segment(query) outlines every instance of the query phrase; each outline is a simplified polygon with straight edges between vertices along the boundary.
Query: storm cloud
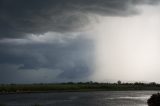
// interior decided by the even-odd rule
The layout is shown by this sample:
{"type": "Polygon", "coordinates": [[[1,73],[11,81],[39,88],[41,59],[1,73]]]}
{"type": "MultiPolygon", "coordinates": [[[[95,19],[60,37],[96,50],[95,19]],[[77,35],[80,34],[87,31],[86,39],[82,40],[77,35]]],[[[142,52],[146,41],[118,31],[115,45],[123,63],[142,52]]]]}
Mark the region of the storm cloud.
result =
{"type": "Polygon", "coordinates": [[[92,39],[88,38],[87,27],[90,23],[90,18],[94,18],[93,15],[110,16],[128,17],[139,14],[139,11],[134,7],[137,5],[147,4],[152,5],[156,5],[160,0],[0,0],[0,83],[17,83],[48,82],[78,81],[84,81],[91,80],[90,77],[92,74],[94,63],[94,44],[92,39]]]}
{"type": "MultiPolygon", "coordinates": [[[[15,80],[17,80],[18,76],[16,75],[19,73],[23,74],[21,76],[27,76],[25,75],[26,71],[30,73],[31,76],[37,69],[37,76],[41,69],[43,69],[45,73],[43,74],[46,76],[52,77],[51,81],[55,81],[55,77],[60,80],[65,81],[65,79],[79,80],[79,78],[83,78],[89,76],[91,69],[89,66],[91,65],[92,57],[93,44],[90,40],[82,38],[83,37],[78,37],[75,39],[63,38],[63,42],[56,40],[56,44],[55,42],[31,42],[29,44],[27,40],[25,43],[17,43],[17,41],[13,43],[13,41],[5,41],[1,43],[0,44],[0,61],[1,73],[0,78],[7,81],[11,81],[15,82],[15,80]],[[48,74],[47,70],[53,70],[52,74],[48,74]],[[17,77],[13,80],[10,79],[10,75],[13,76],[17,77]],[[5,80],[2,76],[8,71],[8,75],[9,76],[5,75],[5,80]],[[13,69],[12,71],[12,67],[14,67],[13,69]],[[59,73],[59,75],[56,74],[59,73]]],[[[40,78],[41,82],[43,82],[42,78],[44,77],[40,78]]],[[[21,81],[16,81],[18,82],[22,82],[24,80],[19,80],[21,81]]],[[[28,81],[30,78],[30,76],[28,76],[28,81]]],[[[21,40],[24,42],[21,38],[19,41],[21,40]]]]}
{"type": "Polygon", "coordinates": [[[6,38],[23,37],[29,34],[43,34],[50,31],[60,32],[77,31],[84,29],[82,27],[86,26],[89,22],[88,17],[87,15],[92,14],[106,15],[119,16],[127,16],[135,14],[139,13],[138,12],[134,7],[135,5],[143,3],[153,4],[157,3],[157,0],[66,0],[34,0],[0,0],[0,38],[6,38]]]}

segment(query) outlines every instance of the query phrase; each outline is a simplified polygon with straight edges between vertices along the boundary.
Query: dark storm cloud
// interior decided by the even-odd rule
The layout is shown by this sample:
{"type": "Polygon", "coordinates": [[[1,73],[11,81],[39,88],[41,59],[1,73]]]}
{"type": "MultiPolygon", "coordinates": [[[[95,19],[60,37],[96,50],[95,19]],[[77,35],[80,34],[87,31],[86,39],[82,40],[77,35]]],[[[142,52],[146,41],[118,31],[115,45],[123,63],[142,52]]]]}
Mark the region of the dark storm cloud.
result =
{"type": "Polygon", "coordinates": [[[127,16],[128,15],[135,14],[136,12],[133,7],[133,5],[145,3],[152,4],[156,3],[159,0],[0,0],[0,36],[1,38],[5,38],[22,37],[28,34],[42,34],[46,32],[51,31],[62,32],[79,30],[89,22],[88,17],[87,19],[87,14],[91,13],[103,15],[127,16]]]}
{"type": "MultiPolygon", "coordinates": [[[[140,4],[151,4],[149,5],[157,4],[160,0],[0,0],[0,83],[18,83],[31,82],[64,81],[81,81],[86,80],[92,73],[92,64],[94,57],[94,45],[92,41],[82,36],[74,37],[76,38],[64,37],[65,36],[73,36],[67,33],[71,33],[81,31],[85,25],[89,24],[89,18],[88,18],[90,14],[106,15],[113,16],[127,16],[134,15],[138,13],[134,7],[135,5],[140,4]],[[37,42],[28,38],[32,35],[36,36],[40,34],[46,36],[46,32],[55,32],[63,34],[62,39],[66,43],[55,40],[41,42],[37,42]]],[[[57,37],[56,33],[49,36],[53,36],[57,37]]]]}
{"type": "MultiPolygon", "coordinates": [[[[55,70],[59,70],[59,74],[56,79],[66,79],[74,79],[74,80],[82,78],[86,78],[88,77],[91,70],[90,66],[92,65],[92,55],[93,45],[90,40],[85,39],[81,37],[77,37],[76,39],[66,39],[64,40],[68,43],[41,43],[21,44],[9,44],[1,43],[0,46],[0,74],[0,79],[3,83],[3,80],[7,80],[8,79],[3,77],[5,76],[9,76],[8,82],[9,80],[14,81],[18,79],[21,81],[24,78],[21,76],[28,76],[24,74],[22,72],[26,73],[25,71],[29,70],[38,70],[43,69],[47,72],[45,74],[50,77],[55,75],[57,71],[54,73],[55,70]],[[52,70],[53,72],[51,75],[47,70],[45,69],[52,70]],[[19,70],[23,70],[21,72],[17,71],[19,70]]],[[[34,73],[31,73],[33,71],[30,71],[30,74],[28,77],[30,80],[30,76],[34,73]]],[[[37,71],[38,75],[39,71],[37,71]]]]}

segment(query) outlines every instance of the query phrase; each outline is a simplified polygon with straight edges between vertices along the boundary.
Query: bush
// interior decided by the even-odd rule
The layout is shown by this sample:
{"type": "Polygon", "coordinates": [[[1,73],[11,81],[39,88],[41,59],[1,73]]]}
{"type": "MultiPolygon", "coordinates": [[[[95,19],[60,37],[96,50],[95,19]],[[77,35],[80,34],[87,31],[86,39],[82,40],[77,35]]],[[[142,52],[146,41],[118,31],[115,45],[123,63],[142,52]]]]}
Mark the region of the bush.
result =
{"type": "Polygon", "coordinates": [[[148,99],[147,104],[148,102],[148,106],[160,106],[160,93],[156,93],[158,94],[154,94],[148,99]]]}

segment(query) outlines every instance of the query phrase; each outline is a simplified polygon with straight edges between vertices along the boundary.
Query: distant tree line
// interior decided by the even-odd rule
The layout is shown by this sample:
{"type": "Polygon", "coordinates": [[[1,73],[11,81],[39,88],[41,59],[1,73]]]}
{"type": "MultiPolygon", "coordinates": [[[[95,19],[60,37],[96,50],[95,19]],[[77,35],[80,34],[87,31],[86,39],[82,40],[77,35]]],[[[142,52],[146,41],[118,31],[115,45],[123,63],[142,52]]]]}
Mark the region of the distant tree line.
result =
{"type": "Polygon", "coordinates": [[[115,91],[138,90],[160,90],[160,84],[154,82],[146,83],[138,82],[130,83],[126,82],[128,83],[121,82],[120,80],[115,83],[101,82],[95,82],[91,81],[87,82],[74,82],[56,83],[44,83],[26,84],[0,84],[0,93],[11,93],[32,92],[42,92],[59,91],[115,91]]]}
{"type": "MultiPolygon", "coordinates": [[[[118,85],[153,85],[156,86],[156,85],[159,86],[160,84],[155,82],[144,83],[144,82],[133,82],[133,83],[129,83],[129,82],[123,82],[119,80],[116,83],[109,83],[109,82],[94,82],[94,81],[88,81],[88,82],[64,82],[64,83],[56,83],[56,84],[108,84],[108,85],[114,85],[114,84],[117,85],[118,84],[118,85]]],[[[43,83],[42,83],[43,84],[43,83]]],[[[52,84],[52,83],[51,84],[52,84]]],[[[55,83],[54,83],[55,84],[55,83]]]]}

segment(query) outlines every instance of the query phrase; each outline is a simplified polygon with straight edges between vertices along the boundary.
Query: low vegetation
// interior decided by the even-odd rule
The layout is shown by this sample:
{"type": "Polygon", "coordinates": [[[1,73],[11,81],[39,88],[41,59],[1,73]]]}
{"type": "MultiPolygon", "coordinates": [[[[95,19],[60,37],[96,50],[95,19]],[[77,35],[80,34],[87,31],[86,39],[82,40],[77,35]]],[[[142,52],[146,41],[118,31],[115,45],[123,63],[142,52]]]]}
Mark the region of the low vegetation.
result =
{"type": "Polygon", "coordinates": [[[0,93],[19,93],[36,92],[42,92],[59,91],[103,91],[101,90],[108,91],[112,91],[133,90],[160,90],[160,84],[152,83],[142,83],[138,82],[134,83],[122,83],[119,81],[116,83],[100,83],[94,82],[90,81],[92,82],[81,82],[75,83],[71,82],[65,83],[59,83],[37,84],[1,84],[0,87],[0,93]]]}
{"type": "Polygon", "coordinates": [[[160,106],[160,93],[156,93],[158,94],[154,94],[148,99],[147,104],[148,102],[148,106],[160,106]]]}

